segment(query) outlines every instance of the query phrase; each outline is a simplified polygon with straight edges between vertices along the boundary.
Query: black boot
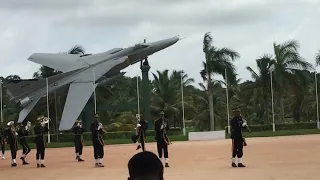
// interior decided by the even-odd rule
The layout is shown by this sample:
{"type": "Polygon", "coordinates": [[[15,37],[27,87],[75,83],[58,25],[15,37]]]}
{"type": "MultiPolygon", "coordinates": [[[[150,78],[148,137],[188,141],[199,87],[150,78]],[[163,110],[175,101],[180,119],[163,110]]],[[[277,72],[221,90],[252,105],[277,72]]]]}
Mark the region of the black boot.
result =
{"type": "Polygon", "coordinates": [[[16,167],[18,165],[16,163],[12,163],[11,165],[12,167],[16,167]]]}
{"type": "Polygon", "coordinates": [[[40,168],[41,166],[42,168],[47,166],[43,165],[45,164],[41,164],[40,168]]]}
{"type": "Polygon", "coordinates": [[[83,162],[84,160],[79,157],[78,160],[78,162],[83,162]]]}
{"type": "Polygon", "coordinates": [[[238,163],[238,167],[246,167],[244,164],[240,163],[238,163]]]}
{"type": "Polygon", "coordinates": [[[19,158],[22,160],[22,165],[27,165],[30,164],[26,161],[24,157],[19,158]]]}
{"type": "Polygon", "coordinates": [[[232,163],[232,167],[237,167],[236,163],[232,163]]]}
{"type": "Polygon", "coordinates": [[[37,168],[41,167],[40,166],[39,162],[38,164],[37,162],[37,168]]]}
{"type": "Polygon", "coordinates": [[[136,149],[137,150],[139,150],[141,147],[141,145],[138,145],[136,149]]]}
{"type": "Polygon", "coordinates": [[[165,167],[169,167],[169,164],[167,163],[165,163],[165,167]]]}

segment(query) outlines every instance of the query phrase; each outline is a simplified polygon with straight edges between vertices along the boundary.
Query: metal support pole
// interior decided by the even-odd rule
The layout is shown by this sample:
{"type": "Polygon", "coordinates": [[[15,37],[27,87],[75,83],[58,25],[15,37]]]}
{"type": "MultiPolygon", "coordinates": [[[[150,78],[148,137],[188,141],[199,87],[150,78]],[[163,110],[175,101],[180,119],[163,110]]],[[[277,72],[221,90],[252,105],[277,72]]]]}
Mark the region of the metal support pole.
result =
{"type": "Polygon", "coordinates": [[[185,118],[184,101],[184,97],[183,82],[183,71],[181,71],[181,94],[182,108],[183,127],[183,134],[185,137],[186,133],[185,118]]]}
{"type": "Polygon", "coordinates": [[[317,72],[315,68],[315,91],[316,101],[316,105],[317,111],[316,109],[317,115],[317,128],[320,129],[319,116],[319,108],[318,95],[317,80],[317,72]]]}
{"type": "Polygon", "coordinates": [[[273,90],[273,83],[272,72],[270,69],[270,81],[271,79],[270,84],[271,92],[272,106],[273,121],[273,132],[275,132],[275,118],[274,109],[274,105],[273,90]]]}
{"type": "MultiPolygon", "coordinates": [[[[46,78],[46,85],[47,89],[46,96],[47,100],[46,98],[47,102],[47,116],[50,120],[50,115],[49,102],[49,87],[48,78],[46,78]]],[[[49,140],[51,140],[50,135],[50,121],[48,123],[48,130],[49,128],[48,135],[48,143],[52,142],[49,140]]]]}
{"type": "Polygon", "coordinates": [[[227,112],[228,129],[228,130],[229,135],[231,131],[230,128],[230,122],[229,107],[229,103],[228,88],[227,74],[227,70],[225,68],[225,78],[226,92],[226,98],[227,112]]]}

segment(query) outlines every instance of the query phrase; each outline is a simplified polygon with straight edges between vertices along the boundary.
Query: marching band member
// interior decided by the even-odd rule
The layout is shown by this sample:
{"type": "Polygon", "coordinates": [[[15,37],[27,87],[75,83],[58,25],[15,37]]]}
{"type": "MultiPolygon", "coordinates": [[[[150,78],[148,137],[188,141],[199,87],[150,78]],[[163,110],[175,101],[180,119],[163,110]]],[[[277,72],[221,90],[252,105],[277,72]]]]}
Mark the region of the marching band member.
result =
{"type": "Polygon", "coordinates": [[[96,113],[95,118],[91,124],[91,129],[90,127],[92,134],[92,140],[94,151],[95,167],[104,167],[103,163],[102,165],[102,160],[104,156],[104,142],[102,136],[104,132],[103,127],[103,126],[99,121],[99,115],[97,114],[96,113]]]}
{"type": "Polygon", "coordinates": [[[13,167],[17,167],[16,158],[18,147],[18,139],[17,135],[18,135],[17,131],[17,127],[15,125],[14,121],[9,121],[7,125],[10,127],[4,131],[6,132],[4,133],[10,147],[11,154],[12,160],[11,166],[13,167]]]}
{"type": "Polygon", "coordinates": [[[49,118],[42,116],[41,116],[37,118],[37,122],[34,128],[35,139],[36,145],[36,153],[37,167],[47,167],[44,165],[45,149],[45,145],[46,143],[44,139],[44,133],[45,133],[49,132],[49,128],[45,126],[49,123],[49,118]]]}
{"type": "Polygon", "coordinates": [[[21,122],[20,127],[18,131],[18,135],[20,142],[21,147],[22,145],[23,150],[22,155],[20,159],[22,160],[22,164],[25,165],[30,164],[26,161],[26,157],[30,152],[31,150],[28,144],[27,136],[29,135],[29,127],[31,126],[30,122],[27,122],[27,124],[25,127],[21,122]]]}
{"type": "Polygon", "coordinates": [[[243,120],[240,113],[241,113],[241,110],[237,109],[233,110],[234,117],[230,120],[231,131],[232,147],[232,167],[246,167],[242,162],[243,152],[243,146],[247,144],[246,143],[242,133],[242,129],[247,127],[247,123],[243,120]],[[235,157],[237,156],[238,158],[238,166],[237,166],[235,162],[235,157]]]}
{"type": "Polygon", "coordinates": [[[136,134],[131,137],[133,138],[131,138],[134,143],[136,143],[137,147],[136,151],[137,150],[140,149],[142,146],[142,150],[145,151],[145,143],[146,131],[148,127],[148,122],[146,121],[145,120],[142,114],[141,113],[140,117],[136,117],[138,118],[138,121],[136,129],[136,134]]]}
{"type": "Polygon", "coordinates": [[[77,120],[75,123],[75,126],[73,127],[74,137],[75,148],[76,158],[78,161],[79,162],[80,162],[84,161],[81,157],[83,149],[83,142],[84,144],[83,136],[84,128],[82,126],[82,122],[81,120],[77,120]]]}
{"type": "Polygon", "coordinates": [[[1,123],[0,132],[0,142],[2,157],[2,159],[5,159],[5,147],[6,141],[4,133],[5,130],[3,126],[2,125],[1,123]]]}
{"type": "Polygon", "coordinates": [[[168,152],[168,146],[170,143],[170,142],[167,136],[167,133],[166,133],[169,129],[168,119],[164,118],[164,113],[162,110],[160,113],[160,118],[158,118],[155,122],[154,128],[156,133],[155,138],[157,142],[157,148],[159,157],[162,162],[162,153],[164,153],[165,163],[165,167],[169,167],[168,161],[169,163],[168,152]]]}

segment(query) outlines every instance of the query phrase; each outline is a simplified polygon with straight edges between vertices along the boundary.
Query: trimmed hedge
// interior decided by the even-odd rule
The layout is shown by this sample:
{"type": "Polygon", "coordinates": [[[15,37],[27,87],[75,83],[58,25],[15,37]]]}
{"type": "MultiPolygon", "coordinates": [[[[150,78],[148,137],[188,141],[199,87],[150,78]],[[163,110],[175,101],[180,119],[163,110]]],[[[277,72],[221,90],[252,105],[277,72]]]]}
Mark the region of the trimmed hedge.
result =
{"type": "MultiPolygon", "coordinates": [[[[289,130],[294,130],[311,129],[317,129],[317,123],[315,122],[303,122],[301,123],[289,123],[277,124],[275,125],[276,131],[289,130]]],[[[271,131],[273,130],[273,128],[272,124],[268,124],[264,125],[249,125],[250,130],[253,132],[271,131]]],[[[225,127],[226,136],[228,133],[228,127],[225,127]]],[[[247,131],[246,129],[245,131],[247,131]]]]}
{"type": "MultiPolygon", "coordinates": [[[[134,136],[135,132],[136,131],[120,131],[116,132],[107,132],[103,135],[103,139],[105,140],[120,139],[126,139],[130,140],[133,134],[134,136]]],[[[51,142],[73,142],[74,140],[74,134],[69,132],[65,132],[67,133],[55,134],[50,134],[50,138],[51,142]]],[[[170,136],[174,136],[182,134],[180,128],[172,128],[171,130],[166,133],[170,136]]],[[[85,132],[83,135],[83,139],[86,141],[91,141],[91,132],[85,132]]],[[[153,138],[155,134],[153,130],[148,130],[146,134],[148,138],[153,138]]],[[[33,135],[28,136],[28,140],[30,143],[34,143],[34,139],[35,139],[33,135]]],[[[48,138],[46,137],[45,137],[46,139],[48,138]]]]}
{"type": "MultiPolygon", "coordinates": [[[[244,132],[244,136],[245,138],[258,137],[269,137],[284,136],[301,135],[319,134],[320,134],[320,130],[318,129],[300,129],[298,130],[283,130],[272,132],[274,131],[268,131],[254,132],[250,133],[248,132],[244,132]]],[[[226,139],[230,139],[230,136],[226,136],[226,139]]]]}
{"type": "MultiPolygon", "coordinates": [[[[71,142],[55,142],[47,143],[46,146],[48,148],[53,148],[70,147],[74,147],[73,138],[71,142]]],[[[104,142],[106,145],[119,144],[133,144],[131,140],[132,139],[106,139],[108,140],[104,140],[104,142]]],[[[188,141],[188,137],[187,136],[179,135],[172,135],[170,136],[169,137],[170,141],[188,141]]],[[[146,139],[146,143],[155,142],[155,140],[153,136],[147,136],[146,139]]],[[[29,145],[31,149],[34,149],[36,147],[35,143],[31,142],[30,141],[29,145]]],[[[93,142],[89,141],[85,141],[85,146],[91,146],[93,142]]],[[[6,145],[4,149],[9,150],[9,145],[6,145]]],[[[20,151],[22,149],[19,143],[19,147],[20,151]]]]}

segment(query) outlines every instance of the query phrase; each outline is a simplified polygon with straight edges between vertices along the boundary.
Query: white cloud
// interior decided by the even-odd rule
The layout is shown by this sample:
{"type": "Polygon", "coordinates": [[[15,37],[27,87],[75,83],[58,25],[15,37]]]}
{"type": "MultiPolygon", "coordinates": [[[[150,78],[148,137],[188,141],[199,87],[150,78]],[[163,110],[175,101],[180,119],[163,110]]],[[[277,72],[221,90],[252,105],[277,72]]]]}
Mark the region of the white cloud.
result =
{"type": "MultiPolygon", "coordinates": [[[[245,70],[245,66],[251,66],[255,69],[255,59],[265,53],[272,53],[272,45],[273,41],[282,42],[294,37],[301,42],[301,55],[306,58],[309,62],[313,62],[315,54],[320,47],[320,42],[317,37],[320,26],[320,7],[319,0],[214,0],[216,1],[204,0],[199,1],[189,0],[162,1],[156,0],[110,0],[106,1],[100,0],[87,1],[83,0],[72,0],[64,1],[60,0],[50,1],[30,0],[23,2],[15,0],[7,1],[1,0],[0,13],[0,75],[5,76],[16,73],[24,78],[30,78],[39,66],[26,60],[33,52],[59,52],[66,51],[76,44],[83,45],[88,53],[97,53],[116,47],[126,47],[141,41],[145,38],[149,41],[153,41],[178,35],[186,38],[171,47],[153,55],[149,59],[152,71],[168,69],[182,69],[199,82],[202,82],[199,74],[201,63],[204,59],[202,48],[202,40],[204,33],[211,32],[215,45],[221,47],[226,46],[236,50],[241,54],[241,58],[235,62],[240,79],[251,79],[250,74],[245,70]]],[[[127,75],[134,76],[140,73],[139,65],[135,65],[126,69],[127,75]]]]}

